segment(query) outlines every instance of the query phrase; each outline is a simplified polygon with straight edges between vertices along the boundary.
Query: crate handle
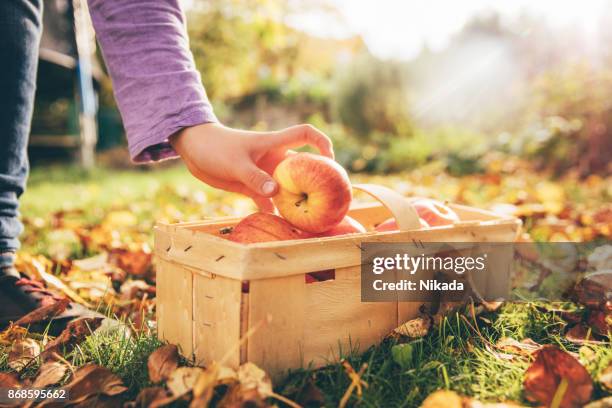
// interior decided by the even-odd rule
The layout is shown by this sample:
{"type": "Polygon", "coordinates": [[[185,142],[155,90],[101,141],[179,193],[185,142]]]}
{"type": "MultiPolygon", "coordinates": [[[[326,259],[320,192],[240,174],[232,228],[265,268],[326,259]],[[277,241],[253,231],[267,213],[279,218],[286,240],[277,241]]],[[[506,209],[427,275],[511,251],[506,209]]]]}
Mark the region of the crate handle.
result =
{"type": "Polygon", "coordinates": [[[420,229],[421,225],[419,217],[416,211],[407,199],[403,196],[390,188],[373,184],[353,184],[353,188],[364,192],[381,202],[393,215],[398,225],[399,231],[404,231],[420,229]]]}

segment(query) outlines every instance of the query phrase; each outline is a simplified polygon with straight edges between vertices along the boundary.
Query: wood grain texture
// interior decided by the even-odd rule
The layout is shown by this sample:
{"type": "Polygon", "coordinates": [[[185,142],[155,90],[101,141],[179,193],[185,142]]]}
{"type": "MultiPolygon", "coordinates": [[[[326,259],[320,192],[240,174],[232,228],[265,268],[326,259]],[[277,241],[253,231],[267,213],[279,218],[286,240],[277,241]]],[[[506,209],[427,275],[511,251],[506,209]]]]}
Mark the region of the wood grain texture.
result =
{"type": "Polygon", "coordinates": [[[193,325],[195,362],[200,365],[206,365],[214,361],[220,361],[229,351],[234,349],[225,364],[236,369],[240,363],[240,349],[235,347],[239,344],[241,333],[241,285],[240,281],[219,276],[207,277],[200,275],[194,274],[193,289],[193,325]]]}
{"type": "Polygon", "coordinates": [[[156,308],[158,327],[158,334],[160,339],[179,346],[181,352],[187,359],[192,359],[193,353],[193,333],[192,329],[193,309],[192,301],[193,297],[192,273],[179,266],[163,260],[158,260],[156,281],[157,287],[156,308]]]}
{"type": "Polygon", "coordinates": [[[398,325],[397,302],[361,302],[361,271],[360,266],[336,269],[335,279],[306,285],[306,308],[304,328],[304,364],[312,363],[317,367],[339,359],[343,354],[347,354],[352,350],[358,350],[362,351],[379,342],[398,325]]]}
{"type": "Polygon", "coordinates": [[[305,280],[303,275],[295,275],[282,278],[261,279],[250,281],[249,304],[249,327],[260,325],[264,322],[270,321],[260,326],[248,341],[247,352],[247,358],[266,370],[274,378],[278,378],[289,368],[297,368],[302,366],[303,356],[305,315],[310,313],[305,307],[305,280]]]}

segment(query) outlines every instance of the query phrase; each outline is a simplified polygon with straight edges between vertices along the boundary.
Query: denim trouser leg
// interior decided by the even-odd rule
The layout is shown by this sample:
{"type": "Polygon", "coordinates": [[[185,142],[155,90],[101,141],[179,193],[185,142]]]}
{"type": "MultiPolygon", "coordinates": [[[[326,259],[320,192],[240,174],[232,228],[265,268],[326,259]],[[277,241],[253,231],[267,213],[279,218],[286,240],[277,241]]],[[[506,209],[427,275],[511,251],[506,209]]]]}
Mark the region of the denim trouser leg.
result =
{"type": "Polygon", "coordinates": [[[9,266],[12,262],[12,253],[19,248],[18,237],[23,228],[18,218],[18,199],[24,190],[28,172],[27,146],[34,99],[42,18],[42,0],[0,0],[0,267],[9,266]]]}

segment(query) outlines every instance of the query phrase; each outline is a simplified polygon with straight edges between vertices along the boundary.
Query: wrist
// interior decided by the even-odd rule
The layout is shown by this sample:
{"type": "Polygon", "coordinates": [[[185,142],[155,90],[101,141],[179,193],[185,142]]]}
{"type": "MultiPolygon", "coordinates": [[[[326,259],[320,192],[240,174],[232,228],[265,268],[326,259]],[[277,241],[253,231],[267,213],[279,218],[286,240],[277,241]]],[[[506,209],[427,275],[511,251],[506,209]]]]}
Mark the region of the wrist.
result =
{"type": "Polygon", "coordinates": [[[218,123],[214,122],[209,122],[205,123],[192,126],[188,126],[181,129],[169,137],[168,141],[173,148],[180,154],[180,150],[187,140],[191,139],[191,135],[197,133],[199,138],[203,138],[212,130],[223,126],[218,123]]]}

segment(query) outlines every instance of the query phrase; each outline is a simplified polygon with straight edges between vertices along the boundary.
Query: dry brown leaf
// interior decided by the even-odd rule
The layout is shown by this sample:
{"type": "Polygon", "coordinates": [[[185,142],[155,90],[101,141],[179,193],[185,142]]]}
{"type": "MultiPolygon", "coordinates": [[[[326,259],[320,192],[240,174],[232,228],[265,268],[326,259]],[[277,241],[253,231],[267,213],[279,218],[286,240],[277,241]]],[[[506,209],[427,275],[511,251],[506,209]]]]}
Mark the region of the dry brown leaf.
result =
{"type": "Polygon", "coordinates": [[[315,407],[321,407],[325,405],[325,398],[323,392],[317,386],[311,378],[306,384],[299,392],[296,396],[295,399],[298,404],[302,406],[315,407]]]}
{"type": "Polygon", "coordinates": [[[46,321],[60,314],[65,311],[70,301],[66,297],[52,304],[38,308],[27,314],[15,322],[14,323],[15,325],[24,326],[41,322],[46,321]]]}
{"type": "MultiPolygon", "coordinates": [[[[78,369],[75,374],[71,382],[64,387],[69,393],[71,402],[75,403],[82,403],[99,394],[110,397],[118,396],[127,390],[118,376],[112,373],[109,369],[93,364],[88,364],[78,369]]],[[[53,406],[53,402],[49,401],[49,405],[53,406]]],[[[98,401],[101,405],[104,401],[98,401]]],[[[41,406],[47,406],[44,402],[41,406]]]]}
{"type": "Polygon", "coordinates": [[[82,318],[77,320],[71,321],[60,335],[46,345],[44,352],[46,354],[57,351],[61,348],[68,350],[72,349],[76,344],[80,343],[98,327],[102,324],[103,318],[82,318]]]}
{"type": "Polygon", "coordinates": [[[36,378],[33,383],[33,386],[42,388],[50,386],[59,383],[64,377],[68,370],[68,366],[62,362],[58,361],[47,361],[41,365],[39,372],[36,378]]]}
{"type": "Polygon", "coordinates": [[[609,396],[602,399],[588,403],[582,408],[608,408],[612,407],[612,396],[609,396]]]}
{"type": "Polygon", "coordinates": [[[525,396],[529,401],[547,405],[551,404],[557,392],[561,392],[565,388],[559,407],[566,408],[582,407],[589,400],[593,390],[593,382],[587,371],[574,357],[555,346],[548,345],[537,351],[534,361],[525,374],[524,382],[525,396]]]}
{"type": "Polygon", "coordinates": [[[20,326],[12,324],[0,334],[0,344],[7,345],[11,345],[17,340],[25,338],[28,332],[28,330],[20,326]]]}
{"type": "Polygon", "coordinates": [[[271,381],[266,372],[253,363],[247,362],[239,367],[237,372],[238,380],[243,390],[255,389],[261,396],[266,397],[272,394],[273,390],[271,381]]]}
{"type": "Polygon", "coordinates": [[[8,364],[13,370],[18,371],[22,370],[25,366],[29,365],[31,361],[40,355],[41,348],[38,342],[30,338],[24,338],[16,341],[12,344],[11,349],[8,355],[8,364]]]}
{"type": "Polygon", "coordinates": [[[141,389],[135,401],[129,403],[123,408],[146,408],[154,406],[157,407],[161,407],[160,402],[167,400],[169,398],[168,393],[163,387],[155,386],[157,387],[149,387],[141,389]]]}
{"type": "Polygon", "coordinates": [[[587,319],[587,323],[593,330],[596,333],[603,336],[607,336],[610,331],[612,331],[612,313],[606,311],[596,310],[591,310],[587,319]]]}
{"type": "Polygon", "coordinates": [[[610,363],[606,369],[602,371],[603,372],[599,375],[598,380],[602,385],[603,387],[609,391],[612,391],[612,363],[610,363]]]}
{"type": "Polygon", "coordinates": [[[575,325],[568,330],[565,335],[566,339],[571,342],[577,344],[605,344],[605,342],[599,341],[594,339],[593,336],[594,334],[590,328],[583,323],[580,323],[575,325]]]}
{"type": "Polygon", "coordinates": [[[32,278],[45,282],[47,287],[55,289],[63,293],[71,299],[87,307],[92,307],[89,303],[70,288],[60,279],[56,276],[46,271],[44,261],[50,262],[41,255],[35,257],[23,252],[19,254],[16,264],[17,268],[22,272],[25,268],[25,273],[32,278]]]}
{"type": "Polygon", "coordinates": [[[218,377],[220,365],[214,361],[199,375],[193,387],[193,399],[190,405],[190,408],[197,408],[203,406],[208,406],[212,398],[214,389],[218,383],[218,377]]]}
{"type": "Polygon", "coordinates": [[[575,285],[573,292],[573,296],[576,301],[585,305],[591,308],[603,308],[603,307],[607,301],[611,300],[610,295],[612,292],[612,270],[607,270],[589,274],[583,279],[575,285]]]}
{"type": "Polygon", "coordinates": [[[150,380],[154,383],[158,383],[167,380],[175,369],[178,367],[178,361],[179,355],[177,346],[169,344],[161,347],[156,350],[149,356],[147,366],[150,380]]]}
{"type": "Polygon", "coordinates": [[[425,336],[429,331],[432,325],[432,319],[428,316],[422,316],[408,321],[404,323],[395,329],[394,328],[394,332],[400,335],[405,336],[412,338],[420,338],[425,336]]]}
{"type": "Polygon", "coordinates": [[[429,395],[423,402],[421,405],[421,408],[463,408],[463,399],[460,395],[453,391],[447,390],[438,390],[429,395]]]}
{"type": "Polygon", "coordinates": [[[124,249],[113,249],[110,254],[110,261],[131,275],[136,276],[144,276],[151,265],[152,257],[151,251],[144,247],[142,249],[131,251],[124,249]]]}
{"type": "Polygon", "coordinates": [[[531,339],[530,338],[526,338],[521,341],[520,342],[510,337],[503,337],[496,342],[496,347],[500,350],[504,352],[516,354],[521,355],[529,355],[543,347],[531,339]]]}
{"type": "Polygon", "coordinates": [[[174,396],[181,396],[191,391],[200,375],[204,370],[198,367],[179,367],[171,373],[167,381],[167,386],[174,396]]]}
{"type": "Polygon", "coordinates": [[[91,396],[84,400],[74,405],[71,405],[71,408],[115,408],[123,406],[125,401],[124,397],[120,395],[112,396],[103,395],[95,395],[91,396]]]}
{"type": "Polygon", "coordinates": [[[21,388],[21,384],[16,373],[12,373],[0,372],[0,388],[21,388]]]}

